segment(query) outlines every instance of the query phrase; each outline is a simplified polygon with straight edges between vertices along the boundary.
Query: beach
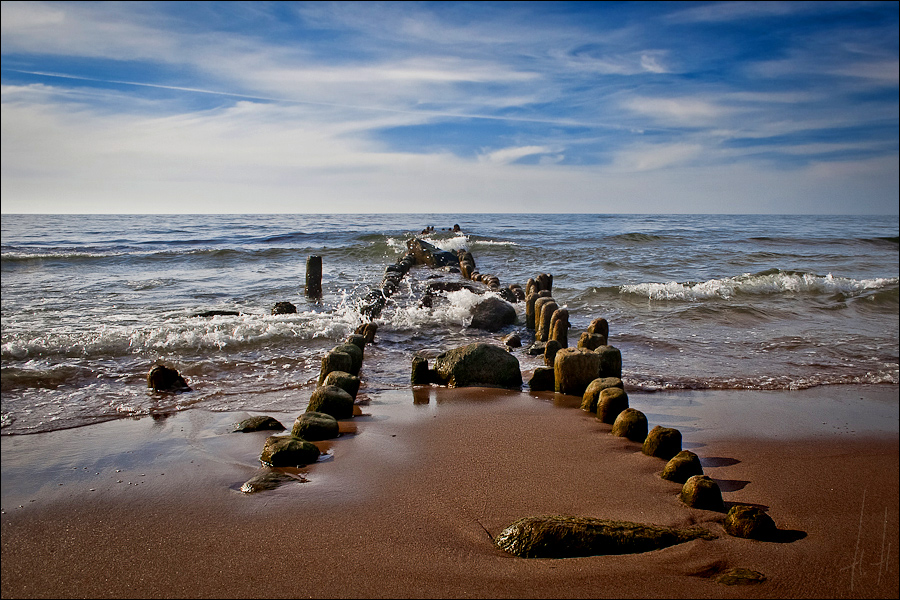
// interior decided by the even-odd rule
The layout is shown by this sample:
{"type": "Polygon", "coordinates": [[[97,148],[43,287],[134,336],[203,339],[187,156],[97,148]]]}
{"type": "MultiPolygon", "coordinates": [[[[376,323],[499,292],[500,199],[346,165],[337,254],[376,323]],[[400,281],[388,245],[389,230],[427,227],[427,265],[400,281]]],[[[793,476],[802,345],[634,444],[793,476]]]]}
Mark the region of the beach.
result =
{"type": "MultiPolygon", "coordinates": [[[[260,467],[258,456],[267,432],[231,433],[232,424],[251,414],[194,409],[31,435],[2,437],[2,597],[896,597],[898,590],[898,484],[897,385],[869,386],[823,386],[800,391],[714,390],[630,394],[631,405],[645,412],[651,424],[680,428],[685,448],[699,454],[706,474],[719,482],[726,505],[751,504],[765,508],[780,530],[777,541],[764,542],[731,537],[722,530],[722,513],[688,508],[677,498],[681,486],[658,477],[666,462],[640,453],[640,445],[610,434],[610,427],[578,408],[580,398],[551,393],[515,392],[496,389],[425,387],[361,393],[360,414],[344,424],[345,435],[319,445],[326,453],[320,462],[291,472],[304,479],[251,495],[238,490],[260,467]],[[699,525],[718,536],[641,554],[558,559],[522,559],[498,550],[491,538],[521,517],[554,514],[588,516],[678,527],[699,525]],[[732,567],[750,569],[766,576],[762,584],[726,586],[715,579],[732,567]]],[[[289,427],[297,413],[269,413],[289,427]]]]}

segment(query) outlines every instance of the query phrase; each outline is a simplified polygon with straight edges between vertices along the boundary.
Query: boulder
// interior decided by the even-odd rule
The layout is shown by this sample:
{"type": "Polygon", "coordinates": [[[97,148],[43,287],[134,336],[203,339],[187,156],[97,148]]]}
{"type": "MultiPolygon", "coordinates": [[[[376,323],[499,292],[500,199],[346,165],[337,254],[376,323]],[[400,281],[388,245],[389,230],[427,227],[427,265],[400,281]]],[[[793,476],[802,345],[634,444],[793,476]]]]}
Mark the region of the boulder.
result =
{"type": "Polygon", "coordinates": [[[554,368],[550,367],[537,367],[534,372],[533,375],[528,384],[531,391],[554,391],[555,387],[555,381],[554,368]]]}
{"type": "Polygon", "coordinates": [[[418,238],[407,241],[407,246],[408,252],[414,255],[417,263],[434,267],[459,266],[459,260],[456,254],[446,251],[441,250],[435,246],[418,238]]]}
{"type": "Polygon", "coordinates": [[[248,418],[234,425],[233,432],[250,432],[264,430],[282,430],[286,429],[278,420],[272,417],[263,415],[259,415],[248,418]]]}
{"type": "Polygon", "coordinates": [[[633,408],[626,408],[617,416],[614,422],[611,433],[616,436],[623,437],[635,442],[643,443],[648,433],[648,422],[646,416],[640,411],[633,408]]]}
{"type": "Polygon", "coordinates": [[[333,350],[325,354],[322,359],[320,373],[318,381],[318,385],[323,385],[328,374],[334,371],[339,371],[352,373],[354,362],[353,357],[349,354],[345,352],[337,352],[333,350]]]}
{"type": "Polygon", "coordinates": [[[267,466],[274,467],[283,467],[305,465],[316,462],[320,454],[318,447],[308,441],[292,436],[286,435],[284,436],[272,436],[267,439],[263,450],[260,456],[260,462],[267,466]]]}
{"type": "Polygon", "coordinates": [[[661,475],[663,479],[683,484],[691,477],[695,475],[703,475],[703,469],[698,455],[690,451],[683,450],[670,459],[666,465],[661,475]]]}
{"type": "Polygon", "coordinates": [[[730,535],[737,537],[760,540],[768,540],[773,538],[777,531],[777,527],[769,515],[759,508],[745,505],[737,505],[731,507],[726,516],[723,524],[726,532],[730,535]]]}
{"type": "Polygon", "coordinates": [[[600,356],[599,377],[616,377],[621,378],[622,374],[622,358],[619,349],[609,345],[600,346],[593,351],[600,356]]]}
{"type": "Polygon", "coordinates": [[[600,358],[598,354],[584,349],[574,348],[563,348],[557,352],[554,363],[555,375],[555,391],[561,393],[582,396],[590,382],[597,378],[599,368],[600,358]]]}
{"type": "Polygon", "coordinates": [[[509,348],[518,348],[522,346],[521,337],[518,333],[512,333],[507,336],[503,340],[505,345],[509,348]]]}
{"type": "Polygon", "coordinates": [[[274,306],[272,310],[272,315],[289,314],[293,314],[297,313],[296,306],[289,302],[277,302],[274,306]]]}
{"type": "Polygon", "coordinates": [[[645,455],[661,458],[667,461],[679,453],[681,451],[682,435],[677,429],[655,426],[649,433],[643,444],[642,451],[645,455]]]}
{"type": "Polygon", "coordinates": [[[472,327],[492,332],[496,332],[503,328],[516,322],[517,314],[515,308],[509,303],[495,296],[489,296],[475,306],[472,310],[472,321],[470,325],[472,327]]]}
{"type": "Polygon", "coordinates": [[[619,414],[629,407],[628,398],[627,394],[622,388],[616,387],[610,387],[601,391],[598,398],[596,415],[598,419],[605,423],[614,423],[619,414]]]}
{"type": "Polygon", "coordinates": [[[680,500],[686,505],[692,508],[721,512],[725,512],[725,508],[720,489],[717,483],[709,477],[705,475],[693,475],[684,484],[680,496],[680,500]]]}
{"type": "Polygon", "coordinates": [[[599,334],[592,334],[584,331],[580,336],[576,346],[580,348],[585,348],[590,350],[594,350],[607,344],[607,337],[599,334]]]}
{"type": "Polygon", "coordinates": [[[503,347],[482,343],[475,343],[466,346],[453,349],[443,353],[435,358],[432,371],[438,383],[452,387],[467,387],[478,386],[520,389],[522,385],[522,378],[518,360],[503,347]]]}
{"type": "Polygon", "coordinates": [[[307,408],[307,412],[320,412],[328,414],[332,416],[336,419],[345,419],[353,417],[353,411],[354,401],[352,396],[340,387],[330,385],[318,387],[312,394],[307,408]]]}
{"type": "Polygon", "coordinates": [[[521,519],[504,529],[494,540],[500,549],[523,558],[563,558],[602,555],[616,555],[647,552],[698,539],[715,539],[714,535],[702,528],[678,529],[630,522],[584,517],[562,516],[541,516],[521,519]]]}
{"type": "Polygon", "coordinates": [[[339,425],[337,419],[331,415],[325,413],[308,411],[300,415],[295,421],[292,428],[292,435],[309,441],[317,441],[336,438],[339,434],[339,425]]]}
{"type": "Polygon", "coordinates": [[[581,409],[592,413],[596,413],[599,396],[602,390],[611,387],[618,387],[624,389],[623,382],[618,378],[598,378],[592,381],[587,387],[583,395],[581,409]]]}
{"type": "Polygon", "coordinates": [[[336,386],[344,390],[355,400],[360,386],[360,378],[344,371],[333,371],[328,374],[323,382],[323,386],[336,386]]]}
{"type": "Polygon", "coordinates": [[[192,391],[185,379],[179,374],[177,370],[161,365],[154,365],[147,374],[147,386],[157,392],[179,392],[192,391]]]}

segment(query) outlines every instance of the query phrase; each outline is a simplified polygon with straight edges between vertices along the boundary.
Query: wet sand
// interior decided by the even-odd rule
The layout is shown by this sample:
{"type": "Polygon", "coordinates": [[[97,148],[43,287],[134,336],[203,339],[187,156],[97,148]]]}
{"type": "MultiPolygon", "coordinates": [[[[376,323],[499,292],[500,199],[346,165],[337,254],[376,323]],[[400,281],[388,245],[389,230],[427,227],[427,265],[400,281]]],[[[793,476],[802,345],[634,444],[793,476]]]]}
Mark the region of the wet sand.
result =
{"type": "MultiPolygon", "coordinates": [[[[894,386],[835,386],[796,392],[686,392],[631,395],[631,405],[647,413],[650,423],[680,428],[686,448],[700,455],[706,473],[719,482],[726,504],[747,503],[765,507],[782,532],[780,543],[731,538],[721,529],[721,513],[686,508],[676,497],[681,486],[659,478],[664,461],[643,455],[638,444],[609,435],[610,427],[577,409],[578,399],[567,396],[470,389],[397,390],[372,394],[346,435],[321,445],[329,453],[324,460],[296,472],[309,480],[250,495],[239,492],[240,485],[255,474],[266,433],[228,434],[231,424],[247,415],[192,410],[165,417],[123,420],[65,431],[2,438],[2,597],[26,597],[897,597],[898,589],[898,388],[894,386]],[[520,517],[545,514],[571,514],[673,526],[700,524],[719,537],[642,554],[561,559],[520,559],[497,550],[490,538],[520,517]],[[736,566],[759,571],[768,578],[758,585],[724,586],[715,575],[736,566]]],[[[297,414],[273,414],[289,427],[297,414]]]]}

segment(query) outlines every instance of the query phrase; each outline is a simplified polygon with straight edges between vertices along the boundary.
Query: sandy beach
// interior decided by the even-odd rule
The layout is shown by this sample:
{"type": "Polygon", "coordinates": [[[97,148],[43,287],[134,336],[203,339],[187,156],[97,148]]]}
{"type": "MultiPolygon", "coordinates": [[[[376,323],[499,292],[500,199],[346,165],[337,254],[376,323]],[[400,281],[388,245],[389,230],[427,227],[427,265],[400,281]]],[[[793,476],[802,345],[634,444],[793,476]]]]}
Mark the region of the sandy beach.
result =
{"type": "MultiPolygon", "coordinates": [[[[327,453],[322,461],[293,473],[308,481],[285,484],[273,491],[244,495],[238,488],[259,470],[258,456],[267,433],[228,433],[245,414],[191,410],[154,418],[120,420],[70,430],[2,439],[2,597],[894,597],[898,595],[898,422],[896,386],[827,386],[798,392],[720,391],[634,394],[630,404],[644,411],[651,422],[681,429],[685,447],[701,456],[705,472],[719,483],[727,506],[741,502],[765,507],[781,531],[778,543],[732,538],[721,527],[722,513],[687,508],[678,500],[679,485],[659,478],[665,461],[643,455],[638,444],[610,435],[610,427],[577,408],[578,398],[547,393],[521,393],[480,389],[407,389],[370,394],[342,437],[320,445],[327,453]],[[719,536],[642,554],[561,559],[521,559],[495,548],[491,538],[520,517],[550,514],[580,515],[672,526],[701,525],[719,536]],[[724,586],[715,577],[730,568],[749,568],[767,576],[760,585],[724,586]]],[[[272,414],[289,427],[296,414],[272,414]]]]}

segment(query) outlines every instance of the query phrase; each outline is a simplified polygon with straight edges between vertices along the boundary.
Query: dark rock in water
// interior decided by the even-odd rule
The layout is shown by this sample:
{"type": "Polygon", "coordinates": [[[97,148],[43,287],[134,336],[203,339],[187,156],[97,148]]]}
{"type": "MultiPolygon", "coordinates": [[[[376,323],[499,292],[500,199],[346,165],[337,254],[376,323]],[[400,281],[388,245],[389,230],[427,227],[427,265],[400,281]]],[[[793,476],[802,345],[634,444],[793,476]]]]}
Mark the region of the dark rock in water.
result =
{"type": "Polygon", "coordinates": [[[418,238],[407,241],[407,250],[415,256],[417,263],[427,265],[433,267],[445,267],[454,266],[458,268],[459,260],[456,254],[441,250],[435,246],[418,238]]]}
{"type": "Polygon", "coordinates": [[[360,378],[344,371],[333,371],[328,374],[323,382],[323,386],[327,386],[331,385],[336,386],[344,390],[355,400],[361,383],[360,378]]]}
{"type": "Polygon", "coordinates": [[[477,285],[461,281],[432,281],[427,284],[426,289],[426,294],[429,293],[433,294],[441,292],[456,292],[465,289],[473,293],[482,294],[486,291],[483,287],[478,287],[477,285]]]}
{"type": "Polygon", "coordinates": [[[683,449],[681,448],[682,438],[681,433],[676,429],[656,426],[649,432],[647,437],[643,444],[642,451],[645,455],[661,458],[667,461],[679,453],[683,449]]]}
{"type": "Polygon", "coordinates": [[[715,539],[714,535],[702,528],[680,529],[622,521],[616,521],[584,517],[558,516],[545,516],[520,519],[502,531],[494,540],[500,549],[523,558],[562,558],[604,555],[615,555],[647,552],[698,539],[715,539]]]}
{"type": "Polygon", "coordinates": [[[670,459],[666,465],[661,475],[662,479],[684,484],[691,477],[695,475],[703,475],[702,465],[698,455],[690,451],[683,450],[670,459]]]}
{"type": "Polygon", "coordinates": [[[217,316],[240,316],[241,313],[237,311],[223,310],[212,310],[208,311],[205,311],[191,315],[194,317],[201,317],[205,318],[217,316]]]}
{"type": "Polygon", "coordinates": [[[280,485],[287,482],[306,482],[304,478],[291,476],[268,468],[263,468],[253,477],[241,486],[240,491],[244,493],[255,493],[274,489],[280,485]]]}
{"type": "Polygon", "coordinates": [[[157,392],[183,392],[191,390],[184,378],[179,374],[177,370],[161,365],[155,365],[149,371],[147,377],[147,386],[157,392]]]}
{"type": "Polygon", "coordinates": [[[384,294],[381,290],[373,290],[360,301],[359,311],[366,319],[372,320],[378,317],[386,304],[387,300],[384,294]]]}
{"type": "Polygon", "coordinates": [[[289,302],[277,302],[272,310],[272,315],[287,314],[293,314],[297,313],[296,306],[289,302]]]}
{"type": "Polygon", "coordinates": [[[427,359],[421,356],[414,356],[412,362],[411,385],[429,385],[434,382],[435,378],[428,365],[427,359]]]}
{"type": "Polygon", "coordinates": [[[573,395],[582,396],[590,383],[598,377],[600,357],[594,352],[578,348],[563,348],[557,352],[554,363],[556,387],[556,392],[573,395]]]}
{"type": "Polygon", "coordinates": [[[554,391],[555,387],[555,380],[554,369],[551,367],[537,367],[534,372],[532,377],[529,381],[529,389],[532,391],[554,391]]]}
{"type": "Polygon", "coordinates": [[[292,436],[286,435],[284,436],[272,436],[267,439],[263,450],[260,456],[260,461],[267,466],[276,467],[283,467],[305,465],[316,462],[320,454],[318,447],[308,441],[292,436]]]}
{"type": "Polygon", "coordinates": [[[515,308],[507,302],[494,296],[490,296],[476,305],[472,310],[473,319],[470,326],[488,331],[495,332],[503,328],[516,322],[517,314],[515,308]]]}
{"type": "Polygon", "coordinates": [[[695,475],[687,479],[682,489],[680,496],[681,501],[689,507],[720,512],[725,512],[725,508],[720,489],[717,483],[709,477],[705,475],[695,475]]]}
{"type": "Polygon", "coordinates": [[[600,356],[599,377],[622,377],[622,360],[621,353],[619,349],[609,345],[599,346],[593,351],[600,356]]]}
{"type": "Polygon", "coordinates": [[[367,343],[366,338],[364,335],[354,333],[348,336],[346,343],[353,344],[360,348],[363,352],[367,343]]]}
{"type": "Polygon", "coordinates": [[[624,389],[623,382],[618,378],[609,377],[611,378],[598,378],[592,381],[587,387],[583,395],[583,399],[581,409],[589,412],[596,413],[597,409],[597,403],[601,392],[605,389],[611,387],[618,387],[624,389]]]}
{"type": "Polygon", "coordinates": [[[522,346],[521,340],[521,336],[517,333],[512,333],[505,337],[503,341],[505,345],[509,348],[518,348],[522,346]]]}
{"type": "Polygon", "coordinates": [[[723,572],[715,578],[716,583],[727,585],[750,585],[759,584],[765,582],[767,578],[763,573],[753,570],[742,568],[734,568],[723,572]]]}
{"type": "Polygon", "coordinates": [[[737,537],[760,540],[768,540],[773,538],[777,531],[777,527],[769,515],[759,508],[745,505],[735,505],[729,510],[723,523],[725,531],[730,535],[737,537]]]}
{"type": "Polygon", "coordinates": [[[282,430],[286,429],[278,420],[272,417],[263,415],[254,416],[244,420],[239,423],[235,424],[233,432],[250,432],[264,430],[282,430]]]}
{"type": "Polygon", "coordinates": [[[522,378],[518,360],[504,348],[484,343],[476,343],[446,351],[435,358],[432,371],[438,383],[452,387],[467,387],[478,386],[520,389],[522,385],[522,378]]]}
{"type": "Polygon", "coordinates": [[[375,323],[369,322],[359,325],[355,331],[355,333],[363,335],[367,344],[371,344],[374,343],[374,339],[377,332],[377,324],[375,323]]]}
{"type": "Polygon", "coordinates": [[[527,355],[532,356],[545,355],[546,348],[546,344],[543,342],[534,342],[527,350],[527,355]]]}
{"type": "Polygon", "coordinates": [[[307,412],[320,412],[328,414],[332,416],[336,419],[347,419],[352,418],[354,402],[353,397],[347,392],[339,387],[331,385],[319,386],[312,394],[307,408],[307,412]]]}
{"type": "Polygon", "coordinates": [[[331,439],[338,437],[339,433],[339,425],[337,419],[328,414],[319,412],[305,412],[298,417],[295,421],[292,428],[292,435],[309,441],[317,441],[331,439]]]}
{"type": "Polygon", "coordinates": [[[629,405],[627,393],[621,388],[617,387],[610,387],[601,391],[598,398],[597,409],[597,418],[603,422],[613,424],[620,413],[627,409],[629,405]]]}
{"type": "Polygon", "coordinates": [[[354,360],[352,356],[345,352],[338,352],[331,350],[322,357],[320,373],[318,381],[319,386],[323,385],[328,374],[334,371],[342,371],[352,374],[354,364],[354,360]]]}
{"type": "Polygon", "coordinates": [[[616,436],[623,437],[635,442],[642,443],[646,438],[648,431],[648,422],[646,416],[640,411],[633,408],[626,408],[617,416],[614,422],[611,433],[616,436]]]}
{"type": "Polygon", "coordinates": [[[342,352],[350,355],[353,360],[351,369],[346,371],[354,375],[358,376],[362,366],[364,357],[364,350],[357,345],[352,343],[345,343],[335,346],[332,350],[332,352],[342,352]]]}
{"type": "Polygon", "coordinates": [[[598,334],[608,338],[609,332],[608,321],[604,318],[597,318],[592,321],[589,326],[587,330],[588,334],[598,334]]]}

